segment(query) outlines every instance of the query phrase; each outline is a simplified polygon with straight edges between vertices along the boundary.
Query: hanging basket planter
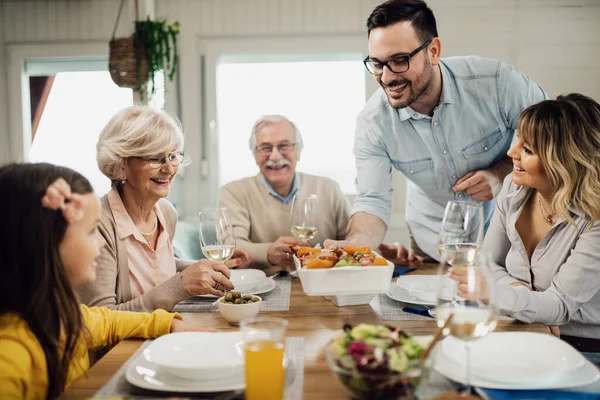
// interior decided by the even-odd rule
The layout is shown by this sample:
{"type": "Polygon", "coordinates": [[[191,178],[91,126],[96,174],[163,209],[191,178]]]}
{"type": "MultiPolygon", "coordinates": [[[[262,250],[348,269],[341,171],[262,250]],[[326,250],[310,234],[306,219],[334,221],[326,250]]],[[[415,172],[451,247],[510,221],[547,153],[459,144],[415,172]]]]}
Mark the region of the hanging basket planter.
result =
{"type": "Polygon", "coordinates": [[[172,81],[175,75],[178,64],[177,37],[179,33],[179,22],[168,25],[165,20],[139,20],[137,0],[135,1],[136,11],[135,33],[129,38],[114,38],[123,6],[125,0],[122,0],[110,43],[109,70],[113,81],[120,87],[131,88],[140,93],[140,99],[144,100],[147,82],[151,80],[151,95],[156,91],[155,76],[157,72],[163,71],[166,85],[166,78],[172,81]]]}
{"type": "Polygon", "coordinates": [[[148,82],[149,78],[149,69],[147,53],[145,49],[140,49],[141,56],[139,59],[139,74],[138,71],[138,59],[136,52],[135,40],[132,38],[119,38],[110,40],[109,70],[111,77],[115,84],[121,87],[138,90],[148,82]]]}

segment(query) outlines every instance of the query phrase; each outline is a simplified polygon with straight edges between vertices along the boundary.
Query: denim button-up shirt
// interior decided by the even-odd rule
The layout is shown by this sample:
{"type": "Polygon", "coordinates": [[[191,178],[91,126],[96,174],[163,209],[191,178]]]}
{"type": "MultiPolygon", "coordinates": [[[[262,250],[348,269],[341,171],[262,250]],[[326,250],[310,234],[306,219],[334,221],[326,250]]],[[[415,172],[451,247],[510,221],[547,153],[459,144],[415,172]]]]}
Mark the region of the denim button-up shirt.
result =
{"type": "MultiPolygon", "coordinates": [[[[394,109],[389,105],[385,92],[380,88],[370,99],[358,117],[354,148],[357,171],[356,183],[357,193],[352,212],[365,212],[376,216],[389,223],[392,199],[392,168],[399,170],[407,179],[408,192],[406,218],[415,240],[420,248],[432,257],[437,258],[437,238],[447,201],[469,199],[464,193],[456,194],[451,189],[460,177],[469,172],[489,168],[504,158],[510,146],[519,115],[525,108],[547,98],[546,93],[529,78],[513,67],[495,60],[476,57],[455,57],[441,60],[442,90],[440,101],[431,118],[410,108],[394,109]]],[[[493,200],[484,204],[487,222],[491,217],[495,204],[493,200]]]]}

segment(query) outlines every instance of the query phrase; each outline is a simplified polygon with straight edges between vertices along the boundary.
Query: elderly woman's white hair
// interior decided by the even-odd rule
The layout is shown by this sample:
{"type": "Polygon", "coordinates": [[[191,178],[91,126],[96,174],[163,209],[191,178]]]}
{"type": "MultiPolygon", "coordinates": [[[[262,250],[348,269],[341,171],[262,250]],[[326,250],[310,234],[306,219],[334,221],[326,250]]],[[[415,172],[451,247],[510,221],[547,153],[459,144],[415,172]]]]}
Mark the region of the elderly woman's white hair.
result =
{"type": "Polygon", "coordinates": [[[182,152],[184,147],[184,139],[181,125],[178,119],[163,111],[144,106],[131,106],[118,111],[110,120],[100,133],[97,145],[97,161],[100,171],[111,180],[114,186],[120,181],[119,172],[129,157],[147,157],[172,151],[182,152]]]}
{"type": "Polygon", "coordinates": [[[294,123],[284,116],[276,114],[272,115],[265,115],[259,118],[254,124],[252,128],[250,137],[249,142],[249,146],[252,151],[254,151],[256,146],[256,135],[259,130],[266,125],[274,124],[284,122],[290,123],[293,128],[295,133],[295,147],[298,157],[303,149],[303,142],[302,137],[298,128],[294,123]]]}

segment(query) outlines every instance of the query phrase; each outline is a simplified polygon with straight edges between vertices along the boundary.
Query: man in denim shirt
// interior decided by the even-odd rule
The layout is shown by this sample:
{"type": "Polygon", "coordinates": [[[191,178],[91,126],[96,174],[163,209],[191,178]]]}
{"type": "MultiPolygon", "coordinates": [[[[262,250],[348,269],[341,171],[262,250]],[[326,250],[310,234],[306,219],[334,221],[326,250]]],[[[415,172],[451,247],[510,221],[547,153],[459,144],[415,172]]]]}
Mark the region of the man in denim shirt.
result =
{"type": "Polygon", "coordinates": [[[422,0],[391,0],[376,7],[367,20],[369,54],[364,63],[381,87],[370,99],[358,117],[354,149],[357,171],[357,194],[348,228],[348,241],[377,248],[383,239],[390,217],[392,198],[392,167],[402,172],[408,181],[406,217],[411,235],[411,249],[398,246],[395,262],[400,263],[415,260],[415,255],[437,259],[437,238],[447,201],[457,199],[483,202],[487,222],[491,217],[495,203],[494,197],[499,192],[504,178],[512,169],[512,161],[505,155],[511,143],[520,112],[530,105],[546,99],[546,93],[528,77],[513,67],[495,60],[471,56],[440,59],[441,45],[433,13],[422,0]]]}

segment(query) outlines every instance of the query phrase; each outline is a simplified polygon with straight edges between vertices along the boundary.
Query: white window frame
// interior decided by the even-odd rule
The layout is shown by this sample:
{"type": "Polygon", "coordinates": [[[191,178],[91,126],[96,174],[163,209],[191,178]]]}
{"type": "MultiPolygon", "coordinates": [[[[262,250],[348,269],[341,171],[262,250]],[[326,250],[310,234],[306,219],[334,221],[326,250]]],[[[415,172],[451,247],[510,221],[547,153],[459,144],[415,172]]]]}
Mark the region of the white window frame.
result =
{"type": "Polygon", "coordinates": [[[9,102],[9,132],[10,148],[9,161],[28,161],[32,134],[30,104],[30,88],[28,75],[25,69],[26,60],[59,58],[72,59],[96,59],[104,57],[108,60],[108,47],[105,42],[79,42],[75,44],[43,44],[7,45],[8,64],[7,69],[9,102]]]}

